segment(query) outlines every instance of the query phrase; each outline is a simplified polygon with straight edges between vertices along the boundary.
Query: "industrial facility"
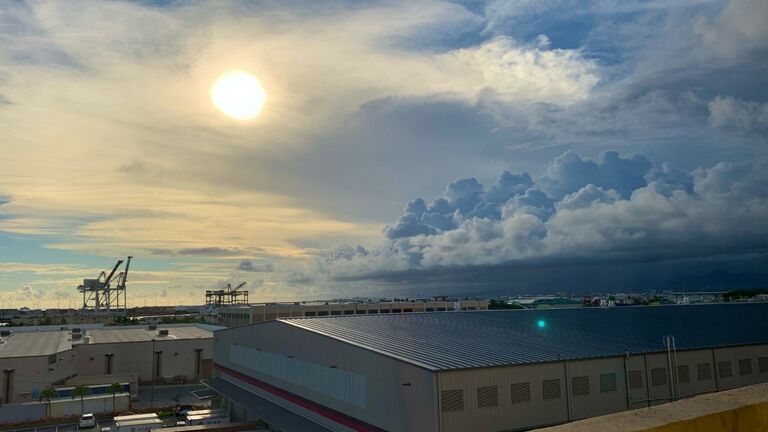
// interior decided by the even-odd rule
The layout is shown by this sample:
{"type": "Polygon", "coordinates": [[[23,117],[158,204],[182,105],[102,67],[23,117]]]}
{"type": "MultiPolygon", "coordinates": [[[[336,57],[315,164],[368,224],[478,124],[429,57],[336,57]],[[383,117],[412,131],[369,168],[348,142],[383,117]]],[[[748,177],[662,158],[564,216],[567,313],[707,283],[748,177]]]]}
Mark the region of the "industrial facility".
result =
{"type": "Polygon", "coordinates": [[[160,383],[173,384],[193,382],[211,375],[212,361],[212,332],[217,326],[195,325],[183,325],[77,328],[44,327],[3,330],[0,334],[0,370],[4,371],[0,379],[0,399],[4,404],[15,403],[38,402],[41,391],[49,387],[63,386],[77,384],[110,384],[116,382],[128,382],[132,384],[131,392],[135,393],[137,385],[148,383],[160,383]]]}
{"type": "Polygon", "coordinates": [[[261,419],[284,431],[366,430],[411,431],[505,431],[523,430],[669,402],[694,395],[768,381],[768,304],[677,305],[673,306],[375,314],[281,319],[217,331],[214,343],[214,378],[203,382],[223,397],[234,421],[261,419]]]}
{"type": "Polygon", "coordinates": [[[453,300],[419,299],[420,300],[362,301],[286,303],[269,303],[224,307],[218,308],[218,324],[227,327],[231,327],[262,322],[281,318],[381,314],[419,312],[439,312],[459,310],[488,310],[489,300],[453,300]]]}

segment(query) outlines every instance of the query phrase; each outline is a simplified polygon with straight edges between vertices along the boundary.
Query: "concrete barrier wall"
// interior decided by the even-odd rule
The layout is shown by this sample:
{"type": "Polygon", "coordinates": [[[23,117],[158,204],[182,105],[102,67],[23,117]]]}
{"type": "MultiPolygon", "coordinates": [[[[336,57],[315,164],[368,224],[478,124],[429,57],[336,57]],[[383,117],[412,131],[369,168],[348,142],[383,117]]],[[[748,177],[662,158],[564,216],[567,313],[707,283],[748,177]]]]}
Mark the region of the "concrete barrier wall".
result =
{"type": "Polygon", "coordinates": [[[24,404],[4,404],[0,406],[0,424],[5,423],[13,423],[22,421],[38,419],[43,417],[45,413],[45,408],[44,404],[36,403],[26,403],[24,404]]]}
{"type": "Polygon", "coordinates": [[[579,421],[548,428],[537,429],[537,432],[586,432],[599,431],[656,432],[768,432],[768,382],[736,389],[703,395],[666,404],[579,421]]]}
{"type": "Polygon", "coordinates": [[[731,410],[703,416],[694,419],[677,422],[644,430],[646,432],[739,432],[743,431],[758,432],[768,432],[768,402],[745,406],[731,410]]]}

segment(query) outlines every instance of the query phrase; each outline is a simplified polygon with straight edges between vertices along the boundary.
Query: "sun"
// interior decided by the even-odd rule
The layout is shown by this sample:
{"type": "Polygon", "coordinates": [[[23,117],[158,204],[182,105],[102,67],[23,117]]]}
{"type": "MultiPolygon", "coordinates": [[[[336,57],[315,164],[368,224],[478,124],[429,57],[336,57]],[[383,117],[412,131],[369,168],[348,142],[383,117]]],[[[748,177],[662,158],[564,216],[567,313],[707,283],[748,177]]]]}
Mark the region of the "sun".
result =
{"type": "Polygon", "coordinates": [[[232,70],[221,75],[213,84],[210,91],[210,95],[214,106],[228,116],[238,120],[249,120],[254,118],[262,112],[266,99],[266,93],[263,88],[260,81],[253,75],[242,70],[232,70]]]}

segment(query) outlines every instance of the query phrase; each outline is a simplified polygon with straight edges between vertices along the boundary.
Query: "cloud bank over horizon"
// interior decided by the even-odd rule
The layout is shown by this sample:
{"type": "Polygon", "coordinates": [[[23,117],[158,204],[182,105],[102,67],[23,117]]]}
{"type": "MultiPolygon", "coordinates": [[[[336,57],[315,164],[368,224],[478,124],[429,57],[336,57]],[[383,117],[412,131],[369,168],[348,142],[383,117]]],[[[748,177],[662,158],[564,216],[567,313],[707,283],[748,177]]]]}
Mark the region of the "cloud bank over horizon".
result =
{"type": "Polygon", "coordinates": [[[387,240],[376,247],[340,247],[324,260],[323,265],[330,275],[341,280],[382,279],[387,273],[481,266],[563,265],[572,262],[630,262],[712,257],[723,254],[738,255],[767,254],[768,247],[768,161],[722,162],[711,167],[685,172],[665,163],[656,168],[643,154],[624,157],[613,151],[602,152],[596,160],[581,157],[569,150],[551,161],[543,176],[534,180],[528,173],[515,174],[505,171],[487,188],[474,178],[461,178],[448,184],[442,196],[428,203],[420,197],[408,202],[397,222],[383,229],[387,240]]]}

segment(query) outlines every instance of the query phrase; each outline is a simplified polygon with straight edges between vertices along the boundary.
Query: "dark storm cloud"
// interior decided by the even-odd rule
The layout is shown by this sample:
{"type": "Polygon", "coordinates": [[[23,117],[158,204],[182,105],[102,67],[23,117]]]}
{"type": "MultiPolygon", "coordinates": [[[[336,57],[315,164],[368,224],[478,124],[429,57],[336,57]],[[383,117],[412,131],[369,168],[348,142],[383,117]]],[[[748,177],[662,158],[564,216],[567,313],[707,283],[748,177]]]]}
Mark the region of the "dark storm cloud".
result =
{"type": "Polygon", "coordinates": [[[594,161],[569,152],[554,159],[544,176],[537,181],[522,173],[506,185],[512,192],[505,202],[497,200],[499,185],[512,175],[504,172],[494,186],[486,189],[475,179],[460,179],[449,184],[443,197],[435,200],[428,206],[419,198],[410,201],[397,223],[384,229],[389,241],[375,248],[340,248],[323,263],[330,273],[341,280],[360,279],[401,281],[410,277],[415,281],[425,277],[438,278],[437,272],[476,274],[492,268],[563,267],[578,262],[610,266],[614,263],[623,263],[624,268],[633,268],[632,263],[726,256],[739,256],[768,253],[768,172],[767,162],[724,162],[687,173],[666,163],[656,169],[642,154],[623,157],[614,152],[604,152],[594,161]]]}
{"type": "Polygon", "coordinates": [[[241,271],[252,272],[274,272],[274,265],[271,263],[255,263],[251,260],[242,260],[238,265],[237,269],[241,271]]]}

